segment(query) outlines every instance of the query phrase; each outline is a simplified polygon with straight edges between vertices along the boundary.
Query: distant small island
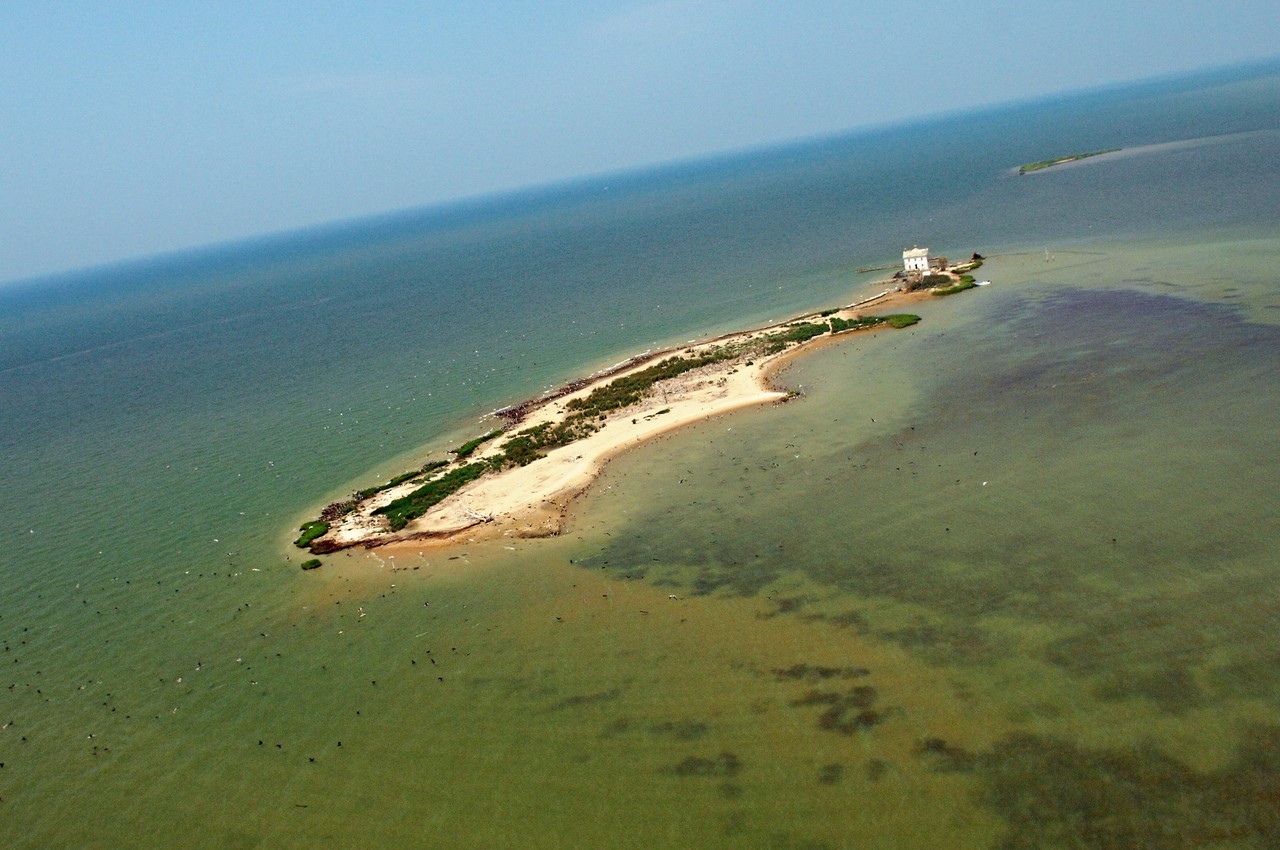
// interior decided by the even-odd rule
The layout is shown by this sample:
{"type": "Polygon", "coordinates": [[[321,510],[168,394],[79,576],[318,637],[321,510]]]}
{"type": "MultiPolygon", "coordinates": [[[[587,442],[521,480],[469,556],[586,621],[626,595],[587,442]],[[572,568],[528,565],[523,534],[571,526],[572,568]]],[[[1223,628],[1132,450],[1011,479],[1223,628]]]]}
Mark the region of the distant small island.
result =
{"type": "MultiPolygon", "coordinates": [[[[588,486],[611,457],[677,427],[748,406],[786,400],[795,395],[771,385],[771,377],[793,352],[818,339],[882,328],[907,328],[920,320],[912,313],[864,314],[862,307],[894,307],[983,285],[968,274],[983,264],[978,253],[965,263],[949,267],[944,257],[929,262],[926,249],[915,249],[920,268],[896,274],[890,289],[860,302],[670,350],[641,354],[589,378],[576,380],[550,393],[492,413],[501,426],[451,449],[449,459],[438,459],[327,506],[316,519],[303,524],[294,545],[320,555],[355,546],[374,547],[396,542],[450,541],[467,532],[469,539],[485,526],[485,536],[544,537],[561,533],[569,501],[588,486]]],[[[316,558],[302,564],[304,571],[320,565],[316,558]]]]}
{"type": "Polygon", "coordinates": [[[1018,169],[1018,174],[1022,175],[1089,158],[1105,154],[1119,152],[1122,148],[1113,148],[1104,150],[1075,154],[1068,156],[1021,165],[1018,169]]]}

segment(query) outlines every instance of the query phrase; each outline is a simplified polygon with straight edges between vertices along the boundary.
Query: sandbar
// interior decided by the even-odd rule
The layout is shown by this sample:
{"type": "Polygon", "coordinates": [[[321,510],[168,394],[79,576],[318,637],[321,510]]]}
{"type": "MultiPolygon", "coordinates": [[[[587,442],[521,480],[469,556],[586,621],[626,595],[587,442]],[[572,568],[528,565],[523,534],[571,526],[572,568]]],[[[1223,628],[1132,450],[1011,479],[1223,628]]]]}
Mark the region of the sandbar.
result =
{"type": "Polygon", "coordinates": [[[674,430],[743,408],[786,402],[793,394],[773,383],[778,370],[793,357],[850,334],[892,332],[889,321],[863,328],[827,332],[777,350],[767,344],[779,334],[806,323],[871,320],[929,298],[930,291],[902,292],[892,286],[881,293],[841,308],[802,315],[786,321],[636,357],[592,378],[577,380],[553,392],[491,414],[485,418],[501,422],[503,434],[483,444],[465,459],[364,497],[326,508],[327,530],[306,543],[313,553],[322,554],[358,546],[373,548],[401,542],[435,546],[499,537],[530,538],[555,536],[564,532],[571,501],[589,487],[612,457],[674,430]],[[547,451],[528,465],[507,466],[471,481],[398,529],[391,529],[380,510],[463,464],[487,463],[502,454],[509,438],[541,425],[555,425],[575,414],[574,404],[599,388],[674,357],[690,359],[731,351],[740,353],[653,383],[636,402],[592,418],[593,433],[547,451]]]}

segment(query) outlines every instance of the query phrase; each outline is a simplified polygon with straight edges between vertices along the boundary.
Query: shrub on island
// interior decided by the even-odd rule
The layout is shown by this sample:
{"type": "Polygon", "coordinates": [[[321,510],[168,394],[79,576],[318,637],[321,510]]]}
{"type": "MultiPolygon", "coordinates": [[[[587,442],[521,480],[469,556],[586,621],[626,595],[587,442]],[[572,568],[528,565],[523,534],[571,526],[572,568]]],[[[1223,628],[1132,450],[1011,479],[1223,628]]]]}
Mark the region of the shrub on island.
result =
{"type": "Polygon", "coordinates": [[[789,344],[805,342],[828,331],[828,327],[823,323],[800,322],[789,325],[785,330],[770,337],[771,340],[784,342],[789,344]]]}
{"type": "Polygon", "coordinates": [[[840,333],[845,331],[856,330],[872,327],[885,323],[885,318],[877,316],[868,316],[866,317],[856,317],[848,320],[837,317],[830,318],[829,322],[831,333],[835,334],[840,333]]]}
{"type": "Polygon", "coordinates": [[[330,504],[323,509],[319,517],[319,520],[332,523],[349,513],[357,507],[359,500],[356,493],[348,499],[336,502],[330,504]]]}
{"type": "Polygon", "coordinates": [[[301,535],[294,541],[294,545],[300,548],[307,548],[313,541],[326,533],[329,529],[329,523],[322,521],[310,521],[300,526],[301,535]]]}
{"type": "Polygon", "coordinates": [[[976,287],[976,282],[972,275],[965,274],[960,277],[960,283],[946,288],[934,290],[932,294],[936,296],[945,296],[954,294],[976,287]]]}
{"type": "Polygon", "coordinates": [[[496,429],[486,434],[471,440],[450,451],[459,459],[464,459],[474,452],[478,447],[491,440],[499,436],[503,433],[503,429],[496,429]]]}
{"type": "Polygon", "coordinates": [[[323,564],[318,558],[312,558],[301,563],[301,570],[308,571],[318,568],[323,564]]]}
{"type": "Polygon", "coordinates": [[[404,473],[394,477],[382,484],[356,491],[353,495],[354,502],[362,501],[378,493],[427,474],[449,465],[450,461],[444,460],[435,460],[427,463],[420,469],[404,473]]]}
{"type": "MultiPolygon", "coordinates": [[[[526,465],[545,456],[546,452],[585,438],[598,430],[609,412],[638,403],[654,384],[701,367],[745,355],[775,353],[818,336],[886,324],[894,328],[904,328],[919,322],[921,317],[907,313],[863,317],[846,320],[833,315],[839,310],[824,311],[827,322],[800,321],[750,342],[714,348],[697,355],[672,357],[593,389],[586,397],[573,399],[564,406],[570,414],[561,422],[544,422],[516,433],[504,443],[500,452],[485,460],[465,464],[434,478],[408,494],[372,511],[385,517],[389,530],[397,532],[469,483],[489,473],[526,465]]],[[[432,461],[416,471],[397,476],[385,484],[355,492],[351,501],[333,504],[325,511],[335,519],[353,509],[356,503],[393,486],[448,466],[448,461],[432,461]]],[[[304,549],[330,529],[327,521],[305,523],[295,544],[304,549]]],[[[451,452],[461,460],[481,445],[505,432],[501,428],[467,442],[451,452]]],[[[318,554],[339,547],[321,542],[311,549],[318,554]]],[[[651,414],[648,418],[670,412],[669,408],[651,414]]]]}
{"type": "Polygon", "coordinates": [[[803,343],[817,336],[827,333],[829,329],[828,323],[798,322],[789,325],[782,330],[764,337],[762,341],[761,350],[766,354],[773,354],[778,353],[793,345],[803,343]]]}
{"type": "Polygon", "coordinates": [[[490,468],[496,471],[513,466],[524,466],[544,456],[545,451],[563,446],[594,433],[598,428],[593,420],[594,413],[579,412],[558,423],[545,423],[520,431],[503,445],[503,451],[486,461],[490,468]]]}
{"type": "Polygon", "coordinates": [[[909,314],[890,314],[882,316],[866,316],[847,320],[834,317],[829,320],[832,334],[853,330],[858,330],[877,326],[883,324],[888,324],[891,328],[900,329],[918,323],[920,319],[919,315],[909,314]]]}
{"type": "Polygon", "coordinates": [[[565,408],[586,417],[597,416],[602,413],[629,406],[640,400],[645,392],[657,382],[674,377],[697,368],[727,359],[737,354],[726,349],[718,349],[692,357],[672,357],[629,375],[624,376],[594,390],[586,398],[572,399],[565,408]]]}
{"type": "Polygon", "coordinates": [[[438,478],[428,482],[418,489],[375,510],[374,513],[386,516],[391,530],[396,531],[405,527],[409,521],[422,515],[433,506],[443,500],[466,484],[480,477],[491,467],[486,463],[471,463],[453,470],[438,478]]]}

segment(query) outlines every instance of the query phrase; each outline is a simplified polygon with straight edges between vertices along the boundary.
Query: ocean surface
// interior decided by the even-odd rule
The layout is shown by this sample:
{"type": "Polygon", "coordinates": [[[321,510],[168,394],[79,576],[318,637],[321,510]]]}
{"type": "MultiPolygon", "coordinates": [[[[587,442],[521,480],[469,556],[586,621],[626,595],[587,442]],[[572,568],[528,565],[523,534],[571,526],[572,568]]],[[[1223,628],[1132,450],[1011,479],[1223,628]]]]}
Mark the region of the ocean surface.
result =
{"type": "Polygon", "coordinates": [[[0,845],[7,847],[621,847],[825,848],[1274,847],[1280,840],[1280,71],[1275,65],[1091,92],[37,280],[0,285],[0,845]],[[412,467],[489,428],[485,413],[638,353],[866,296],[912,243],[956,260],[981,251],[991,286],[921,305],[922,324],[823,347],[783,373],[798,401],[723,417],[666,437],[619,459],[577,504],[567,535],[399,555],[341,553],[303,574],[295,529],[328,501],[412,467]],[[1118,146],[1124,152],[1020,177],[1017,164],[1118,146]]]}

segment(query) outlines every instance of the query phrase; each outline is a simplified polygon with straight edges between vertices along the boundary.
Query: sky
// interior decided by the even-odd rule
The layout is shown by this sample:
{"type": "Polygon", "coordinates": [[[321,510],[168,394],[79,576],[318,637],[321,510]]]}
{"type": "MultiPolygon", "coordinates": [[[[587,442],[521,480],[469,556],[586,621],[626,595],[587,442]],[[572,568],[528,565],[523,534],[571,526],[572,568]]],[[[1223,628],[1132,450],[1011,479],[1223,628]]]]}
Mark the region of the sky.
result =
{"type": "Polygon", "coordinates": [[[190,2],[7,0],[0,1],[0,282],[564,180],[866,128],[1013,100],[1276,57],[1280,52],[1280,3],[1275,0],[934,0],[491,0],[190,2]]]}

